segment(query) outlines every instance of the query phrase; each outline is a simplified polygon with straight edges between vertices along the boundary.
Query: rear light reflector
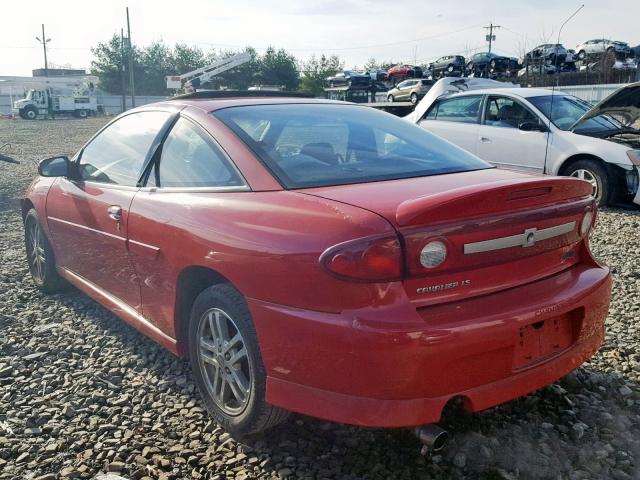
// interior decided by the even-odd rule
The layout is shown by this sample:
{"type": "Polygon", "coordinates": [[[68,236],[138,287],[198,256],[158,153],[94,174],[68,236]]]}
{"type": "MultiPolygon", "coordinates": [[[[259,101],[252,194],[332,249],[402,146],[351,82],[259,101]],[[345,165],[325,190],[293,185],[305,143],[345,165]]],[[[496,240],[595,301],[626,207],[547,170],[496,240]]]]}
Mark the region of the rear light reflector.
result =
{"type": "Polygon", "coordinates": [[[440,265],[445,261],[447,254],[447,247],[443,242],[437,241],[431,241],[423,247],[420,253],[420,262],[423,267],[428,268],[434,268],[440,265]]]}
{"type": "Polygon", "coordinates": [[[321,255],[320,262],[327,271],[337,277],[345,280],[365,282],[383,282],[396,281],[402,279],[402,270],[403,258],[401,245],[396,235],[387,237],[369,237],[342,243],[328,249],[321,255]]]}

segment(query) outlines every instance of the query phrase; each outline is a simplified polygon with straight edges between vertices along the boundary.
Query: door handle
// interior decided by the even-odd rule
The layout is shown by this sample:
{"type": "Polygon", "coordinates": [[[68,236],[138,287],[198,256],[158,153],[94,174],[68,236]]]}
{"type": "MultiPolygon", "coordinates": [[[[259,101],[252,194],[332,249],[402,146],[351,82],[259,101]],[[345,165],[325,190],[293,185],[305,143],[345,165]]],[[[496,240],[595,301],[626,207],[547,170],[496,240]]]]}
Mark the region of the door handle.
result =
{"type": "Polygon", "coordinates": [[[481,139],[480,139],[482,143],[491,143],[491,139],[490,139],[486,137],[481,137],[481,139]]]}
{"type": "Polygon", "coordinates": [[[108,207],[107,211],[110,218],[116,221],[120,221],[122,217],[122,209],[119,205],[113,205],[108,207]]]}

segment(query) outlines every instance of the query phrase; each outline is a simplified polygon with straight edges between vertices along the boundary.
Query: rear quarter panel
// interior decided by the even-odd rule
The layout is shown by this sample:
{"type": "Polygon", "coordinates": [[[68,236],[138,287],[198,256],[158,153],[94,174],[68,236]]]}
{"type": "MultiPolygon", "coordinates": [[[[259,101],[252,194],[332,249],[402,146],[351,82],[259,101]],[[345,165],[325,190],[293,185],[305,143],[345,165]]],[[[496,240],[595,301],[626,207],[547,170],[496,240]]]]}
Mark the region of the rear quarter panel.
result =
{"type": "Polygon", "coordinates": [[[389,304],[403,294],[400,284],[370,284],[347,282],[334,278],[324,271],[318,260],[322,252],[331,246],[349,240],[370,235],[385,234],[395,235],[395,231],[385,219],[366,210],[337,202],[288,191],[217,193],[184,193],[141,191],[135,197],[129,215],[130,253],[141,284],[143,314],[171,336],[176,336],[175,313],[176,283],[181,271],[192,266],[207,267],[225,277],[248,298],[315,311],[336,312],[366,306],[389,304]]]}

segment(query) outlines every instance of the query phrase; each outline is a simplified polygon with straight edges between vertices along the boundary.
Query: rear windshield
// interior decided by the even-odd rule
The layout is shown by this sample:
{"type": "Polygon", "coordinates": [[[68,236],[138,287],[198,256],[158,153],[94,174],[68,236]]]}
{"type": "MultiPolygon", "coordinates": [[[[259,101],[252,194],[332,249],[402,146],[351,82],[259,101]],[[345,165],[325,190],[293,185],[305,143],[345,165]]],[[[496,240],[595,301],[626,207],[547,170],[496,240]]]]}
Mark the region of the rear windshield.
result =
{"type": "Polygon", "coordinates": [[[491,168],[489,164],[469,153],[398,117],[365,106],[326,104],[281,104],[231,107],[212,113],[234,131],[256,154],[286,188],[306,188],[387,180],[452,173],[491,168]]]}

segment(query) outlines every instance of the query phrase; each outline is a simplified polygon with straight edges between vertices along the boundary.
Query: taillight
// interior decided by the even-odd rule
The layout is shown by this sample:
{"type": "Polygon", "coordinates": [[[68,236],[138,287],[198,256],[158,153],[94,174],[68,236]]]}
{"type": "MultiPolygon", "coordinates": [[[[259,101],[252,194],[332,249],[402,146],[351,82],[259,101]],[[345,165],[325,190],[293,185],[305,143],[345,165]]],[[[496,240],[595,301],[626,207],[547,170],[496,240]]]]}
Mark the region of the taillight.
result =
{"type": "Polygon", "coordinates": [[[579,232],[582,237],[588,238],[596,223],[598,211],[597,206],[594,201],[591,206],[587,208],[580,222],[580,227],[579,232]]]}
{"type": "Polygon", "coordinates": [[[592,211],[587,211],[584,215],[581,222],[580,230],[580,234],[583,236],[587,236],[590,230],[593,223],[594,216],[592,211]]]}
{"type": "Polygon", "coordinates": [[[402,250],[398,238],[394,236],[387,237],[369,237],[342,243],[328,249],[321,255],[320,262],[326,270],[335,276],[346,280],[366,282],[383,282],[396,281],[402,279],[402,267],[403,259],[402,250]]]}

